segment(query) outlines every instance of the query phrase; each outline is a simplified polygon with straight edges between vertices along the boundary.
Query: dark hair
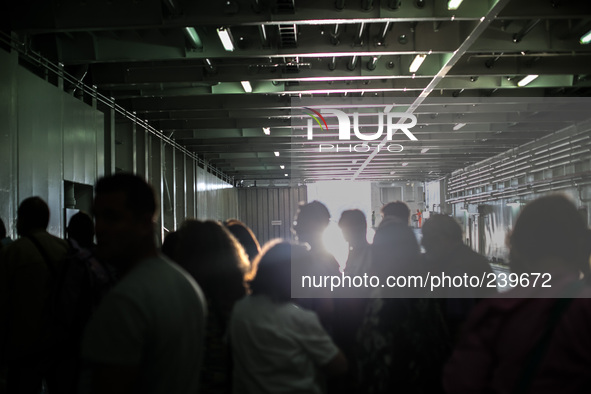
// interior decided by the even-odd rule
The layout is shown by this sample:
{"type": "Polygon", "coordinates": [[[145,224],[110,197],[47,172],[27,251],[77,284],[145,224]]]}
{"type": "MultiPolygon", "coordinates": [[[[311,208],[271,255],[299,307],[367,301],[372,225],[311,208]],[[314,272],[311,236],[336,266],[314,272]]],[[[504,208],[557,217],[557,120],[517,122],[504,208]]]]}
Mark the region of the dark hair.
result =
{"type": "Polygon", "coordinates": [[[388,216],[392,216],[400,219],[406,223],[408,223],[410,216],[410,210],[408,206],[405,202],[401,201],[393,201],[395,202],[390,202],[386,204],[381,208],[381,212],[384,217],[388,216]]]}
{"type": "Polygon", "coordinates": [[[422,227],[423,237],[436,236],[444,238],[449,241],[463,243],[462,229],[458,222],[454,219],[446,215],[438,214],[430,215],[430,218],[426,220],[422,227]]]}
{"type": "Polygon", "coordinates": [[[223,223],[224,225],[229,231],[239,242],[241,244],[248,255],[251,262],[257,257],[261,250],[260,245],[251,229],[242,222],[236,219],[230,219],[223,223]]]}
{"type": "Polygon", "coordinates": [[[291,300],[291,268],[292,260],[295,265],[306,257],[307,250],[304,246],[291,243],[279,239],[270,241],[265,244],[261,253],[255,261],[258,268],[254,278],[250,283],[250,287],[253,295],[265,295],[278,302],[285,302],[291,300]]]}
{"type": "Polygon", "coordinates": [[[4,223],[2,219],[0,217],[0,239],[2,239],[6,238],[7,235],[7,231],[4,223]]]}
{"type": "Polygon", "coordinates": [[[180,237],[178,231],[174,231],[168,233],[165,237],[161,249],[161,251],[164,255],[173,260],[176,261],[177,257],[176,255],[177,253],[176,251],[178,246],[180,237]]]}
{"type": "Polygon", "coordinates": [[[93,245],[94,231],[94,224],[92,219],[87,213],[80,211],[72,216],[69,222],[67,227],[67,231],[68,237],[73,239],[81,246],[87,248],[91,247],[93,245]]]}
{"type": "Polygon", "coordinates": [[[511,264],[512,271],[518,273],[535,271],[538,262],[549,257],[559,259],[559,264],[589,275],[589,234],[583,218],[574,205],[565,196],[556,194],[542,197],[526,205],[519,215],[513,230],[509,237],[511,264]]]}
{"type": "Polygon", "coordinates": [[[296,216],[294,228],[296,230],[305,228],[308,229],[312,228],[317,229],[322,229],[322,230],[328,226],[330,219],[330,214],[326,206],[322,203],[316,200],[315,200],[310,203],[300,203],[296,216]]]}
{"type": "Polygon", "coordinates": [[[17,231],[19,235],[23,235],[35,229],[46,229],[49,223],[50,212],[47,203],[39,197],[35,196],[24,199],[19,206],[17,213],[17,231]]]}
{"type": "Polygon", "coordinates": [[[379,227],[375,234],[371,250],[371,265],[372,274],[376,274],[385,277],[389,275],[401,275],[416,270],[417,262],[420,255],[420,248],[413,231],[405,224],[395,222],[391,222],[386,225],[379,227]]]}
{"type": "Polygon", "coordinates": [[[357,209],[347,210],[343,211],[340,218],[338,224],[340,228],[345,227],[363,229],[364,232],[367,227],[367,223],[365,215],[362,211],[357,209]]]}
{"type": "Polygon", "coordinates": [[[151,186],[141,177],[137,175],[129,173],[119,173],[99,179],[96,185],[96,195],[102,194],[122,192],[126,195],[125,207],[137,216],[145,214],[149,214],[153,216],[156,212],[156,200],[154,192],[151,186]]]}
{"type": "Polygon", "coordinates": [[[190,273],[199,284],[210,301],[228,308],[237,300],[246,294],[246,275],[249,269],[248,258],[242,247],[234,237],[219,223],[211,220],[201,221],[194,219],[189,219],[184,222],[178,231],[179,237],[175,254],[177,262],[190,273]]]}

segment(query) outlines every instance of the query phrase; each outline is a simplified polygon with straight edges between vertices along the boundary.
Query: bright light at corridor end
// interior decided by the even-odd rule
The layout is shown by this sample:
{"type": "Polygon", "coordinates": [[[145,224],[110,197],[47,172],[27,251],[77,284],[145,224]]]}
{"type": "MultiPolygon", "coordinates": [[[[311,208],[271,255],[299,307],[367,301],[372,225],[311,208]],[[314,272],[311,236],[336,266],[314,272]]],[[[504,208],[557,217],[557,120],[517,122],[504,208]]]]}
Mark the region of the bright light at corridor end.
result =
{"type": "Polygon", "coordinates": [[[241,81],[241,83],[245,92],[247,93],[251,93],[252,91],[252,87],[249,81],[241,81]]]}
{"type": "Polygon", "coordinates": [[[529,75],[518,81],[517,85],[520,87],[523,87],[527,85],[538,77],[538,75],[529,75]]]}
{"type": "Polygon", "coordinates": [[[423,54],[418,54],[414,59],[409,68],[409,72],[411,73],[415,73],[420,67],[425,59],[427,55],[423,54]]]}
{"type": "Polygon", "coordinates": [[[457,10],[461,4],[463,0],[449,0],[447,6],[448,10],[457,10]]]}

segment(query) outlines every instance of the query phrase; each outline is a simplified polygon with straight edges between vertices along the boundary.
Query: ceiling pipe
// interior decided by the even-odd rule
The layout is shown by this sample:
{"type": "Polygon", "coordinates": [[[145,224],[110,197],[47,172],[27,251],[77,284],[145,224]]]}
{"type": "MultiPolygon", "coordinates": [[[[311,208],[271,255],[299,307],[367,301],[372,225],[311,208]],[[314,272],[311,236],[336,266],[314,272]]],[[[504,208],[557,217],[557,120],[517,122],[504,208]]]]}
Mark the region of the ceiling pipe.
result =
{"type": "Polygon", "coordinates": [[[373,7],[373,0],[362,0],[361,2],[361,6],[363,10],[368,11],[370,11],[373,7]]]}
{"type": "Polygon", "coordinates": [[[334,71],[336,68],[336,57],[332,57],[332,58],[328,65],[328,69],[331,71],[334,71]]]}
{"type": "Polygon", "coordinates": [[[269,42],[267,33],[265,25],[259,25],[259,32],[262,45],[265,48],[269,46],[269,42]]]}
{"type": "Polygon", "coordinates": [[[351,71],[355,70],[355,69],[357,65],[358,57],[357,55],[353,55],[347,65],[347,69],[351,71]]]}
{"type": "Polygon", "coordinates": [[[330,41],[331,41],[332,44],[336,46],[337,45],[340,43],[339,37],[340,33],[340,28],[339,24],[335,24],[334,27],[330,33],[331,37],[330,41]]]}
{"type": "Polygon", "coordinates": [[[365,28],[365,23],[363,22],[362,21],[359,25],[359,27],[357,32],[355,41],[355,45],[359,45],[363,46],[363,35],[365,28]]]}
{"type": "Polygon", "coordinates": [[[368,61],[367,65],[367,69],[371,71],[375,70],[376,69],[377,59],[378,61],[378,56],[374,56],[368,61]]]}
{"type": "Polygon", "coordinates": [[[513,35],[513,41],[514,43],[518,43],[533,29],[541,22],[541,19],[537,19],[535,20],[531,20],[517,33],[513,35]]]}
{"type": "Polygon", "coordinates": [[[336,0],[335,3],[335,8],[340,11],[341,10],[343,10],[345,6],[345,0],[336,0]]]}

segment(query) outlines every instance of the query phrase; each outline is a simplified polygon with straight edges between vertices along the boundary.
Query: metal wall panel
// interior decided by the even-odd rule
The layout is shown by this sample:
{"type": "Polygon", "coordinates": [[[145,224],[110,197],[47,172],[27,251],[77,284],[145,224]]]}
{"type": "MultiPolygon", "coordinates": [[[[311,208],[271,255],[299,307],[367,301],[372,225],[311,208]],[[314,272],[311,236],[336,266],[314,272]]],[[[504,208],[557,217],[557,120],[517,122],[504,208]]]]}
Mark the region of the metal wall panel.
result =
{"type": "Polygon", "coordinates": [[[24,69],[19,68],[17,74],[19,90],[17,98],[18,106],[18,139],[19,203],[25,198],[32,196],[38,196],[42,198],[48,203],[51,213],[48,231],[57,236],[63,235],[63,216],[62,212],[63,202],[62,118],[63,102],[62,98],[55,87],[24,69]]]}
{"type": "Polygon", "coordinates": [[[174,176],[175,178],[175,228],[178,228],[185,219],[185,167],[186,163],[185,158],[185,154],[181,152],[177,152],[175,156],[174,176]]]}
{"type": "Polygon", "coordinates": [[[133,124],[126,119],[117,119],[115,123],[115,167],[117,172],[133,172],[134,166],[133,124]]]}
{"type": "Polygon", "coordinates": [[[18,64],[18,58],[15,52],[11,54],[0,50],[0,63],[2,71],[0,74],[0,217],[4,222],[7,230],[7,234],[12,238],[16,238],[16,230],[14,225],[18,200],[17,188],[16,185],[18,180],[17,165],[17,102],[16,98],[18,86],[16,76],[18,64]]]}
{"type": "Polygon", "coordinates": [[[197,218],[203,220],[224,220],[238,216],[237,197],[236,189],[229,184],[218,178],[204,169],[198,167],[196,176],[197,184],[197,193],[195,197],[197,200],[197,218]]]}
{"type": "Polygon", "coordinates": [[[292,234],[291,230],[293,219],[296,213],[299,202],[307,202],[307,186],[299,186],[301,187],[251,188],[236,189],[238,194],[239,218],[241,220],[251,228],[261,244],[275,238],[292,239],[292,234]]]}
{"type": "Polygon", "coordinates": [[[90,185],[94,185],[97,177],[97,142],[102,140],[103,125],[102,122],[97,122],[97,110],[89,106],[77,99],[71,96],[63,95],[64,104],[63,105],[63,138],[64,160],[64,179],[73,182],[90,185]]]}

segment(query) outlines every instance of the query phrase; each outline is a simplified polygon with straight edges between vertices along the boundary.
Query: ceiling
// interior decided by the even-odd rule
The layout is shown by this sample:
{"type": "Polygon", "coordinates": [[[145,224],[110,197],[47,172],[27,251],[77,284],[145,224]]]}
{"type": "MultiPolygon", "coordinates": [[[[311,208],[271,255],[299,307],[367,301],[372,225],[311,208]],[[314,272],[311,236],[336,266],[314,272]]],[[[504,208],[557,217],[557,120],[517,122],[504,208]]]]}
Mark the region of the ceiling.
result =
{"type": "MultiPolygon", "coordinates": [[[[539,117],[535,105],[513,100],[522,97],[591,97],[591,45],[580,44],[580,38],[591,29],[591,1],[546,0],[464,0],[457,10],[448,10],[448,0],[241,0],[207,1],[159,0],[32,0],[13,4],[8,26],[28,48],[64,65],[64,69],[121,105],[238,182],[291,180],[296,182],[332,179],[394,180],[399,179],[429,180],[508,150],[572,124],[581,114],[554,119],[550,113],[539,117]],[[293,137],[292,100],[327,99],[354,99],[407,100],[409,111],[417,116],[416,141],[404,139],[404,150],[398,153],[356,154],[320,154],[312,151],[303,136],[293,137]],[[225,50],[218,33],[220,28],[231,33],[234,50],[225,50]],[[427,55],[416,73],[408,68],[417,55],[427,55]],[[528,75],[539,75],[534,81],[520,88],[518,82],[528,75]],[[240,81],[249,81],[253,92],[246,92],[240,81]],[[268,136],[262,128],[270,128],[268,136]]],[[[338,143],[336,131],[322,136],[324,142],[338,143]]]]}

